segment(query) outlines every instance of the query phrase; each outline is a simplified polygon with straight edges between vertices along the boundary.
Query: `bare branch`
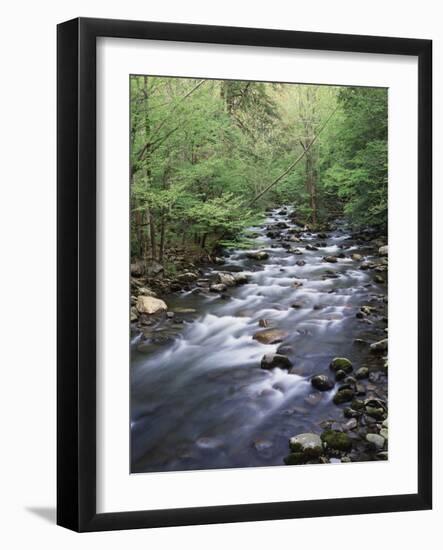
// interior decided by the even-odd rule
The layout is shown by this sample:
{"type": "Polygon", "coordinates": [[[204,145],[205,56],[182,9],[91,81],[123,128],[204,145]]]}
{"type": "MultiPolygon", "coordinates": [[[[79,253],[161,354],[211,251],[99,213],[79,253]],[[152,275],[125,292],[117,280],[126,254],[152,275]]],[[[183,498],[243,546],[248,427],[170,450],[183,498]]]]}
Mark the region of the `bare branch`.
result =
{"type": "Polygon", "coordinates": [[[306,146],[301,154],[288,168],[267,186],[266,188],[253,198],[249,205],[250,206],[252,205],[267,192],[278,183],[300,162],[310,149],[333,116],[336,112],[338,108],[338,105],[328,117],[324,123],[310,143],[306,146]]]}

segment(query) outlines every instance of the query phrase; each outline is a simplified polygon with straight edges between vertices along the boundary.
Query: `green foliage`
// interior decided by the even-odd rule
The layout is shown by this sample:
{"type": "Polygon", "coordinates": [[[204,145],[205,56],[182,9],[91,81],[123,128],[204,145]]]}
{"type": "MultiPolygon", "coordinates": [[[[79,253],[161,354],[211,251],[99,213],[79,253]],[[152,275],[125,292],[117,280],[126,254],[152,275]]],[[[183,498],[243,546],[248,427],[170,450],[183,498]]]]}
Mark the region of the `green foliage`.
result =
{"type": "Polygon", "coordinates": [[[131,247],[133,255],[166,260],[169,250],[175,247],[201,248],[209,251],[218,244],[243,246],[247,243],[245,231],[269,205],[293,204],[300,218],[313,221],[345,214],[356,224],[374,223],[383,225],[387,218],[387,95],[385,90],[235,81],[222,81],[176,78],[131,76],[131,247]],[[335,115],[299,164],[250,207],[252,199],[288,168],[310,143],[332,111],[335,115]]]}
{"type": "Polygon", "coordinates": [[[339,93],[339,101],[343,110],[343,115],[338,126],[338,135],[330,166],[326,171],[324,179],[325,187],[334,190],[339,198],[345,203],[344,211],[356,225],[370,224],[387,227],[387,191],[388,177],[387,154],[387,89],[346,88],[339,93]]]}

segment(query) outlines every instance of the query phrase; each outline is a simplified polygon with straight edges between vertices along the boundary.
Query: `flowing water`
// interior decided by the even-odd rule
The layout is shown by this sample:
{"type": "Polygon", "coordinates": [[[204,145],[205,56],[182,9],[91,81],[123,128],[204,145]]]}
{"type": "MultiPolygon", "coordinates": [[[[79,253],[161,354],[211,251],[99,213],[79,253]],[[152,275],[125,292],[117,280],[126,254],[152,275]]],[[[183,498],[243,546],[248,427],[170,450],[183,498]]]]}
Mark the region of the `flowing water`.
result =
{"type": "Polygon", "coordinates": [[[357,249],[343,224],[337,223],[325,240],[307,232],[301,234],[302,242],[290,243],[304,252],[299,256],[281,246],[282,240],[267,237],[266,225],[285,222],[289,228],[280,229],[283,238],[295,226],[283,212],[275,210],[270,212],[263,226],[251,228],[255,235],[254,247],[269,253],[269,259],[260,261],[247,258],[247,250],[232,251],[224,265],[208,270],[206,276],[212,278],[216,270],[248,273],[249,283],[228,289],[224,294],[184,292],[165,297],[169,309],[192,308],[195,312],[182,315],[184,322],[177,332],[179,314],[159,328],[159,334],[173,334],[160,343],[154,341],[145,354],[137,351],[140,336],[133,338],[131,365],[131,472],[141,472],[276,465],[281,465],[288,452],[288,438],[298,433],[321,431],[320,422],[329,419],[343,422],[343,408],[332,404],[333,391],[319,393],[312,388],[309,380],[313,374],[328,373],[331,359],[337,356],[350,358],[355,367],[363,365],[371,366],[374,361],[366,346],[356,345],[353,340],[359,337],[372,342],[385,336],[382,320],[370,325],[356,318],[356,313],[362,304],[383,304],[386,287],[373,282],[373,273],[359,269],[359,262],[349,258],[357,249]],[[260,329],[258,321],[265,319],[273,326],[290,334],[281,344],[265,345],[251,338],[260,329]],[[276,351],[280,346],[295,366],[290,372],[277,368],[268,371],[259,367],[264,354],[276,351]],[[344,252],[347,256],[336,263],[326,263],[322,257],[344,252]],[[305,245],[324,241],[322,248],[312,251],[305,250],[305,245]],[[303,266],[295,264],[301,258],[307,263],[303,266]],[[174,330],[168,331],[168,322],[174,330]]]}

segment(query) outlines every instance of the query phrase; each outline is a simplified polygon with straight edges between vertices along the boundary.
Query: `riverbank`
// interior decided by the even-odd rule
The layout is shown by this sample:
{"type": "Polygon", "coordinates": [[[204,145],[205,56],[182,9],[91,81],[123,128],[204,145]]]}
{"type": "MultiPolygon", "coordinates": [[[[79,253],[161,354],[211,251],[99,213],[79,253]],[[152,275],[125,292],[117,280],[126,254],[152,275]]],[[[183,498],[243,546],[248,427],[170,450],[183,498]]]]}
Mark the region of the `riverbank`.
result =
{"type": "Polygon", "coordinates": [[[268,465],[387,459],[387,273],[388,269],[386,239],[370,230],[351,233],[341,221],[331,224],[321,231],[314,232],[299,224],[289,208],[270,211],[264,225],[251,229],[256,249],[231,251],[212,265],[186,268],[165,282],[156,274],[131,278],[132,360],[132,471],[151,471],[268,465]]]}

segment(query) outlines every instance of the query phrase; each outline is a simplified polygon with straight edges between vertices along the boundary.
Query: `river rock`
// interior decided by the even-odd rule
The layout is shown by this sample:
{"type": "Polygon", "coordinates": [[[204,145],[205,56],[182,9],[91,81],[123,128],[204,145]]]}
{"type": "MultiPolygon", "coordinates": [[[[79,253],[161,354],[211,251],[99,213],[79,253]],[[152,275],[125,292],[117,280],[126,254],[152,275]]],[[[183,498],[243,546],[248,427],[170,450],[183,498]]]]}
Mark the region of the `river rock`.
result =
{"type": "Polygon", "coordinates": [[[365,414],[369,416],[378,421],[382,420],[386,417],[386,413],[385,409],[381,407],[377,407],[370,405],[366,405],[364,410],[365,414]]]}
{"type": "Polygon", "coordinates": [[[212,284],[210,287],[210,291],[213,292],[223,292],[227,290],[227,286],[226,285],[221,283],[216,283],[218,284],[212,284]]]}
{"type": "Polygon", "coordinates": [[[338,261],[336,256],[327,256],[323,258],[323,261],[330,263],[336,263],[338,261]]]}
{"type": "Polygon", "coordinates": [[[290,450],[294,453],[301,453],[303,458],[306,460],[317,458],[322,454],[323,450],[322,445],[322,441],[319,435],[312,433],[303,433],[290,438],[289,443],[290,450]]]}
{"type": "Polygon", "coordinates": [[[139,262],[135,262],[130,264],[130,272],[131,276],[136,277],[141,277],[144,273],[144,269],[143,265],[139,262]]]}
{"type": "Polygon", "coordinates": [[[330,364],[330,369],[337,373],[338,370],[342,370],[347,374],[351,372],[353,369],[351,361],[349,359],[342,357],[337,357],[333,359],[332,360],[330,364]]]}
{"type": "Polygon", "coordinates": [[[150,277],[158,275],[164,271],[164,269],[163,265],[156,261],[153,260],[145,264],[145,271],[146,275],[150,276],[150,277]]]}
{"type": "Polygon", "coordinates": [[[354,396],[354,391],[350,388],[346,387],[339,390],[334,396],[333,400],[334,404],[338,405],[343,403],[352,401],[352,400],[354,396]]]}
{"type": "Polygon", "coordinates": [[[349,431],[353,430],[358,427],[358,422],[356,418],[354,417],[353,417],[344,424],[344,427],[345,431],[349,431]]]}
{"type": "Polygon", "coordinates": [[[388,247],[386,244],[385,246],[381,246],[378,251],[379,255],[382,256],[387,256],[388,254],[388,247]]]}
{"type": "Polygon", "coordinates": [[[306,261],[304,260],[298,260],[295,262],[297,266],[302,266],[306,265],[306,261]]]}
{"type": "Polygon", "coordinates": [[[138,295],[156,297],[156,293],[147,287],[140,287],[138,290],[138,295]]]}
{"type": "Polygon", "coordinates": [[[361,412],[359,411],[354,410],[352,407],[346,407],[343,409],[343,413],[346,418],[357,418],[361,416],[361,412]]]}
{"type": "Polygon", "coordinates": [[[219,272],[217,275],[217,282],[228,287],[236,285],[236,281],[234,275],[230,273],[219,272]]]}
{"type": "Polygon", "coordinates": [[[388,350],[388,340],[387,338],[380,341],[374,343],[370,345],[370,350],[375,353],[384,352],[388,350]]]}
{"type": "Polygon", "coordinates": [[[199,274],[189,271],[177,275],[176,280],[180,282],[181,283],[188,283],[195,282],[199,278],[199,274]]]}
{"type": "Polygon", "coordinates": [[[327,391],[331,390],[334,386],[334,382],[326,375],[322,374],[317,374],[319,375],[314,375],[311,380],[311,383],[314,388],[320,391],[327,391]]]}
{"type": "Polygon", "coordinates": [[[381,275],[377,274],[374,277],[374,282],[381,284],[385,283],[385,280],[381,275]]]}
{"type": "Polygon", "coordinates": [[[369,371],[368,367],[360,367],[360,368],[356,370],[355,375],[356,378],[359,379],[364,379],[369,377],[369,371]]]}
{"type": "Polygon", "coordinates": [[[336,381],[340,381],[345,379],[346,377],[346,373],[344,370],[340,369],[339,370],[335,372],[335,375],[336,381]]]}
{"type": "Polygon", "coordinates": [[[373,433],[367,433],[366,438],[367,442],[371,444],[372,447],[378,450],[382,450],[384,448],[385,440],[381,435],[373,433]]]}
{"type": "Polygon", "coordinates": [[[350,437],[346,433],[336,430],[325,430],[321,435],[321,439],[325,445],[329,448],[333,450],[346,452],[352,448],[352,441],[350,437]]]}
{"type": "Polygon", "coordinates": [[[247,284],[249,280],[249,278],[247,274],[245,273],[240,273],[242,272],[238,273],[234,273],[233,276],[236,284],[238,285],[247,284]]]}
{"type": "Polygon", "coordinates": [[[246,255],[248,258],[256,260],[265,260],[269,258],[269,254],[267,252],[263,251],[259,251],[255,252],[248,252],[246,255]]]}
{"type": "Polygon", "coordinates": [[[130,321],[132,322],[137,321],[138,317],[138,313],[137,308],[133,306],[130,310],[130,321]]]}
{"type": "Polygon", "coordinates": [[[362,255],[355,253],[351,255],[352,260],[357,261],[363,260],[362,259],[362,255]]]}
{"type": "Polygon", "coordinates": [[[263,356],[261,363],[261,368],[269,370],[274,368],[289,369],[292,367],[292,364],[288,357],[284,355],[274,353],[270,353],[263,356]]]}
{"type": "Polygon", "coordinates": [[[289,334],[285,331],[277,329],[267,329],[255,333],[252,338],[263,344],[275,344],[283,341],[289,334]]]}
{"type": "Polygon", "coordinates": [[[166,304],[163,300],[149,296],[139,296],[137,300],[136,306],[138,313],[145,314],[153,314],[158,312],[165,311],[168,309],[166,304]]]}
{"type": "Polygon", "coordinates": [[[311,251],[316,251],[319,249],[316,246],[309,244],[305,246],[306,250],[311,251]]]}

